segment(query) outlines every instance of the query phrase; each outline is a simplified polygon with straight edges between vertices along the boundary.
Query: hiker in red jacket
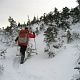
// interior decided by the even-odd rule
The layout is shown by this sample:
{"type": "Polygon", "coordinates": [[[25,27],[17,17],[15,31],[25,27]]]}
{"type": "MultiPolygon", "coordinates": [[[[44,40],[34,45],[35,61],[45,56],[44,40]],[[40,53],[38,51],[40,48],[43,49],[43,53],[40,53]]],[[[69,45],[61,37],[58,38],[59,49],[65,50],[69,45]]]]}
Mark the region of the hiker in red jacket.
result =
{"type": "Polygon", "coordinates": [[[35,33],[33,31],[33,34],[29,32],[27,27],[26,26],[25,30],[21,30],[19,33],[19,35],[15,40],[16,43],[18,40],[18,44],[20,47],[21,59],[20,65],[21,64],[23,64],[25,56],[25,52],[27,47],[29,38],[35,38],[35,33]]]}

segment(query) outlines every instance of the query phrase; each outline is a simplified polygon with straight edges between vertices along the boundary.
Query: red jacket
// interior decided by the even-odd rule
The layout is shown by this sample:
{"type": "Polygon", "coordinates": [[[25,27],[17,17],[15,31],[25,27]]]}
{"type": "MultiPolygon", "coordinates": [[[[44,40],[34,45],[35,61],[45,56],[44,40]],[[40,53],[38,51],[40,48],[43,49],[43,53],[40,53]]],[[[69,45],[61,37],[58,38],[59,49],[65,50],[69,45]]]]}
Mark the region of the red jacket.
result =
{"type": "MultiPolygon", "coordinates": [[[[27,41],[26,43],[20,43],[18,40],[18,36],[15,40],[17,43],[17,40],[19,45],[27,46],[28,45],[27,41]]],[[[35,34],[33,34],[29,32],[28,33],[28,38],[35,38],[35,34]]],[[[19,32],[19,34],[20,34],[20,33],[19,32]]]]}

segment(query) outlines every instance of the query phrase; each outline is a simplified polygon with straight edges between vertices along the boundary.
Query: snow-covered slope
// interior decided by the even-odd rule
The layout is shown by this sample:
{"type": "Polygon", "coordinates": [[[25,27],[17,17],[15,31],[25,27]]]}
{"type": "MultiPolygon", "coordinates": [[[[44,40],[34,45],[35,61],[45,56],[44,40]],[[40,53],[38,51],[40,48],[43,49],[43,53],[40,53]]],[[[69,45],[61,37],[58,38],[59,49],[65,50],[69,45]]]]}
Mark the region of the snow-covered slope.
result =
{"type": "MultiPolygon", "coordinates": [[[[73,41],[73,42],[69,44],[65,43],[63,45],[60,49],[58,49],[56,54],[55,57],[51,58],[49,58],[47,53],[44,53],[44,49],[46,46],[47,45],[43,42],[44,38],[43,33],[42,33],[38,35],[35,40],[36,40],[36,46],[38,55],[34,54],[35,53],[31,54],[34,55],[23,64],[19,64],[20,57],[17,57],[16,54],[19,54],[19,51],[17,46],[11,47],[12,46],[7,46],[1,42],[0,43],[0,50],[2,49],[6,49],[5,57],[0,56],[0,80],[69,80],[73,79],[76,74],[78,74],[78,71],[73,68],[76,66],[77,60],[79,57],[79,52],[80,52],[78,48],[80,47],[80,42],[79,40],[73,41]]],[[[33,43],[34,48],[35,46],[34,39],[31,39],[31,43],[33,43]]],[[[75,25],[73,27],[75,26],[76,28],[79,24],[75,25]]],[[[79,30],[79,28],[75,29],[78,30],[79,30]]]]}

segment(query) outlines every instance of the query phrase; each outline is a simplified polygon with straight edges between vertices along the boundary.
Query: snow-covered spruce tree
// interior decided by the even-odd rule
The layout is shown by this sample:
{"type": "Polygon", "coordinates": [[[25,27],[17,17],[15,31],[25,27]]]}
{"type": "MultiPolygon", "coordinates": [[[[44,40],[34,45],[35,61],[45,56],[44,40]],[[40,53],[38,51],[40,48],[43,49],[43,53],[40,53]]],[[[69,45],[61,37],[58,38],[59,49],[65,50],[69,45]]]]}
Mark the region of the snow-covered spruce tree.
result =
{"type": "Polygon", "coordinates": [[[70,43],[72,40],[72,36],[69,30],[67,32],[67,37],[66,35],[67,39],[67,43],[70,43]]]}
{"type": "Polygon", "coordinates": [[[77,2],[79,5],[78,10],[79,8],[79,22],[80,20],[80,0],[77,0],[77,2]]]}
{"type": "Polygon", "coordinates": [[[70,22],[68,21],[69,17],[69,12],[70,12],[69,8],[65,7],[65,9],[64,7],[60,15],[60,20],[59,27],[63,29],[62,30],[70,29],[70,22]]]}
{"type": "Polygon", "coordinates": [[[79,12],[80,12],[78,8],[78,7],[71,9],[70,14],[73,20],[72,23],[73,24],[77,23],[79,20],[79,12]]]}
{"type": "Polygon", "coordinates": [[[20,25],[22,24],[18,23],[18,27],[20,27],[20,25]]]}
{"type": "Polygon", "coordinates": [[[35,33],[36,33],[37,36],[39,34],[39,30],[37,26],[35,33]]]}
{"type": "Polygon", "coordinates": [[[48,25],[48,20],[46,12],[45,14],[44,12],[43,17],[44,24],[48,25]]]}
{"type": "Polygon", "coordinates": [[[46,31],[44,32],[44,36],[45,36],[44,40],[46,43],[47,47],[45,48],[45,52],[48,52],[49,57],[54,57],[55,53],[54,52],[50,50],[50,44],[55,42],[56,41],[55,38],[57,38],[58,30],[55,25],[53,26],[48,27],[46,31]]]}
{"type": "Polygon", "coordinates": [[[57,8],[55,8],[54,11],[53,20],[57,26],[58,27],[59,27],[60,15],[60,14],[57,8]]]}
{"type": "Polygon", "coordinates": [[[62,30],[67,31],[65,30],[70,29],[70,22],[66,20],[62,20],[60,24],[59,25],[61,29],[62,27],[62,30]]]}
{"type": "Polygon", "coordinates": [[[37,20],[35,16],[34,17],[30,24],[32,25],[36,23],[37,20]]]}
{"type": "Polygon", "coordinates": [[[2,42],[3,42],[7,43],[5,44],[9,46],[13,43],[14,39],[15,35],[16,36],[18,30],[17,26],[16,21],[13,20],[13,18],[9,17],[8,21],[10,22],[10,26],[7,26],[5,29],[5,36],[2,42]],[[5,42],[4,40],[5,38],[5,42]]]}
{"type": "Polygon", "coordinates": [[[28,15],[27,27],[28,26],[30,26],[30,20],[28,15]]]}
{"type": "Polygon", "coordinates": [[[70,19],[69,18],[70,9],[67,7],[66,7],[62,9],[61,16],[62,20],[70,19]]]}
{"type": "Polygon", "coordinates": [[[40,31],[44,30],[44,25],[43,22],[40,26],[40,31]]]}
{"type": "Polygon", "coordinates": [[[30,26],[30,20],[27,21],[27,26],[30,26]]]}
{"type": "Polygon", "coordinates": [[[20,24],[22,23],[18,22],[17,28],[22,29],[23,25],[26,25],[24,24],[20,24]]]}
{"type": "Polygon", "coordinates": [[[44,32],[45,38],[45,42],[48,43],[55,42],[55,38],[57,37],[58,31],[58,30],[55,25],[53,26],[48,27],[46,31],[44,32]]]}
{"type": "Polygon", "coordinates": [[[77,2],[79,5],[80,7],[80,0],[77,0],[77,2]]]}
{"type": "Polygon", "coordinates": [[[10,32],[11,29],[8,25],[5,29],[5,33],[8,32],[10,32]]]}
{"type": "Polygon", "coordinates": [[[40,21],[39,20],[38,15],[37,17],[36,22],[38,25],[40,21]]]}
{"type": "Polygon", "coordinates": [[[17,25],[16,20],[15,22],[13,18],[11,18],[11,15],[8,20],[10,24],[10,26],[6,28],[10,29],[9,30],[9,33],[12,34],[15,27],[17,27],[17,25]]]}
{"type": "Polygon", "coordinates": [[[50,12],[46,15],[48,23],[48,24],[52,25],[54,17],[53,19],[53,11],[50,12]]]}

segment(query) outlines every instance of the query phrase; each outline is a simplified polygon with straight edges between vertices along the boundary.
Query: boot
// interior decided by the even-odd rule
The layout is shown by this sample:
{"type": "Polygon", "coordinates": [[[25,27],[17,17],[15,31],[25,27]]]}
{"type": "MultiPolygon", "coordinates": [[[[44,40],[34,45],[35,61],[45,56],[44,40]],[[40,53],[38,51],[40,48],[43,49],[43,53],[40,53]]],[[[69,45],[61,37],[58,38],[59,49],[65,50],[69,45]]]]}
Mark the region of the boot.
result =
{"type": "Polygon", "coordinates": [[[24,62],[24,56],[21,56],[21,60],[20,64],[23,64],[24,62]]]}

